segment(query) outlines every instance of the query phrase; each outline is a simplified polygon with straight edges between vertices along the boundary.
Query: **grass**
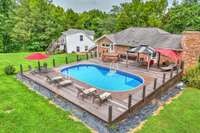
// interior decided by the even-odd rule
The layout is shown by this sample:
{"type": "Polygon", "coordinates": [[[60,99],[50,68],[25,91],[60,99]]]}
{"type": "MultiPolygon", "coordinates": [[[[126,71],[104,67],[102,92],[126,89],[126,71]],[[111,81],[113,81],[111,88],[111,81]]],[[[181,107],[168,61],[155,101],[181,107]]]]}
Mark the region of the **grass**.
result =
{"type": "MultiPolygon", "coordinates": [[[[5,66],[9,64],[14,64],[19,71],[19,64],[23,64],[27,70],[29,64],[36,66],[38,62],[34,61],[28,61],[23,58],[31,53],[14,53],[10,54],[0,54],[0,133],[9,133],[13,132],[18,133],[36,133],[34,132],[41,133],[67,133],[65,132],[72,133],[89,133],[90,131],[83,123],[79,122],[73,120],[69,118],[70,113],[64,111],[49,103],[49,101],[36,93],[29,90],[20,82],[16,80],[15,76],[6,76],[3,71],[5,66]]],[[[54,56],[55,60],[56,60],[56,64],[64,64],[66,55],[63,54],[54,56]]],[[[69,57],[69,61],[74,61],[77,57],[73,54],[69,54],[71,55],[67,55],[69,57]]],[[[44,60],[52,67],[52,57],[48,58],[50,59],[44,60]]]]}
{"type": "Polygon", "coordinates": [[[164,106],[164,108],[160,113],[159,115],[155,116],[151,116],[145,124],[143,128],[139,131],[136,133],[199,133],[200,127],[200,90],[192,88],[187,88],[180,97],[169,104],[164,106]]]}

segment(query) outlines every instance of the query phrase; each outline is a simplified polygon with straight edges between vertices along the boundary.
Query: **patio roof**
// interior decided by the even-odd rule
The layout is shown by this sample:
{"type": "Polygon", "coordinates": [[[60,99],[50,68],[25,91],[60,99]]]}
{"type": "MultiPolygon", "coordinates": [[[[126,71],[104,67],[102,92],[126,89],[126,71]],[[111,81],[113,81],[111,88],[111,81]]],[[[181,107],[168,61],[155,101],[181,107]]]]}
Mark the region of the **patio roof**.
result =
{"type": "Polygon", "coordinates": [[[127,51],[129,53],[143,53],[147,54],[152,55],[156,52],[153,48],[147,45],[140,45],[140,46],[133,48],[127,51]]]}

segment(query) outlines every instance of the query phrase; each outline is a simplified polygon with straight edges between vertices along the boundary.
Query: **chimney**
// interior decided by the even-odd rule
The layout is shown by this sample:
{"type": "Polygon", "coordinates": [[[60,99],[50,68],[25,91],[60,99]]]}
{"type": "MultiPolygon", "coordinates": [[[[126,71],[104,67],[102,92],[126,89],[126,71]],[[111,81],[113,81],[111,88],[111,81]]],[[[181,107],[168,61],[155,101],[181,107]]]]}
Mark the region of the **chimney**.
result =
{"type": "Polygon", "coordinates": [[[200,55],[200,32],[196,31],[186,31],[182,33],[182,39],[181,44],[183,49],[182,58],[182,59],[185,63],[185,64],[184,68],[187,69],[190,67],[195,66],[198,62],[200,55]]]}

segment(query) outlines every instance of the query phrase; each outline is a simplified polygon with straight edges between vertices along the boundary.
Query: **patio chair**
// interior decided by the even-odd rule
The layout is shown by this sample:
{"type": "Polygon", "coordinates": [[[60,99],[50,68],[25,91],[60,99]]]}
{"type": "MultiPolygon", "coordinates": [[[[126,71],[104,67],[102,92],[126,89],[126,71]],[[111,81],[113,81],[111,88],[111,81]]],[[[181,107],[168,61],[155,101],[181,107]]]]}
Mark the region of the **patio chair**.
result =
{"type": "Polygon", "coordinates": [[[70,80],[65,80],[67,79],[64,80],[60,82],[58,82],[58,87],[62,87],[67,86],[72,84],[72,81],[70,80]]]}
{"type": "Polygon", "coordinates": [[[96,92],[96,88],[91,88],[87,89],[78,85],[75,85],[75,86],[77,89],[78,90],[77,97],[81,96],[83,99],[86,97],[90,96],[94,93],[96,92]]]}
{"type": "Polygon", "coordinates": [[[159,68],[163,71],[169,71],[173,69],[173,70],[177,67],[176,64],[170,64],[170,65],[162,67],[159,68]]]}
{"type": "Polygon", "coordinates": [[[99,103],[100,105],[109,99],[112,99],[111,93],[105,92],[101,94],[94,94],[93,97],[93,104],[95,100],[98,99],[99,101],[99,103]]]}
{"type": "Polygon", "coordinates": [[[73,86],[78,90],[77,97],[79,96],[81,92],[85,90],[86,88],[83,87],[76,84],[73,86]]]}
{"type": "Polygon", "coordinates": [[[51,83],[56,83],[63,79],[63,77],[61,76],[54,75],[48,74],[46,77],[48,82],[51,83]]]}

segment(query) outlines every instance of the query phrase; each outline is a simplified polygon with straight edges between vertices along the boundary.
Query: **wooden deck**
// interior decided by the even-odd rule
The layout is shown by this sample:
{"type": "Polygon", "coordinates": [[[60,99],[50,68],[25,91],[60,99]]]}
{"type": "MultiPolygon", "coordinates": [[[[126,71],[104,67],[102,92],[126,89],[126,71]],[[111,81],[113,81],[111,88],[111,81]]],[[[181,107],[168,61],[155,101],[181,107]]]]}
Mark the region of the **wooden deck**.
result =
{"type": "MultiPolygon", "coordinates": [[[[136,104],[137,103],[143,99],[142,95],[143,91],[142,87],[129,91],[125,92],[110,92],[112,95],[112,100],[109,100],[100,106],[97,102],[93,103],[91,97],[85,98],[84,101],[81,97],[77,97],[77,90],[72,83],[72,85],[66,87],[62,87],[58,88],[56,84],[51,84],[47,82],[45,74],[31,74],[27,71],[24,75],[35,82],[43,86],[72,103],[92,114],[105,122],[109,122],[108,110],[109,106],[112,106],[112,121],[113,121],[123,114],[128,110],[128,95],[132,93],[132,105],[136,104]]],[[[161,86],[163,81],[163,72],[153,68],[148,71],[146,69],[139,67],[133,62],[132,61],[127,68],[125,63],[122,62],[118,64],[118,69],[126,72],[136,74],[144,78],[145,83],[146,87],[146,96],[154,91],[153,87],[154,85],[154,79],[157,78],[157,86],[161,86]]],[[[89,60],[65,65],[55,68],[54,67],[54,71],[59,71],[63,68],[67,66],[71,66],[77,64],[96,64],[108,67],[111,65],[108,63],[104,63],[97,59],[91,59],[89,60]]],[[[76,84],[89,88],[90,86],[86,84],[76,80],[73,80],[73,83],[76,84]]],[[[171,78],[170,77],[170,73],[166,71],[166,81],[171,78]]],[[[103,92],[102,90],[98,90],[99,92],[103,92]]]]}

